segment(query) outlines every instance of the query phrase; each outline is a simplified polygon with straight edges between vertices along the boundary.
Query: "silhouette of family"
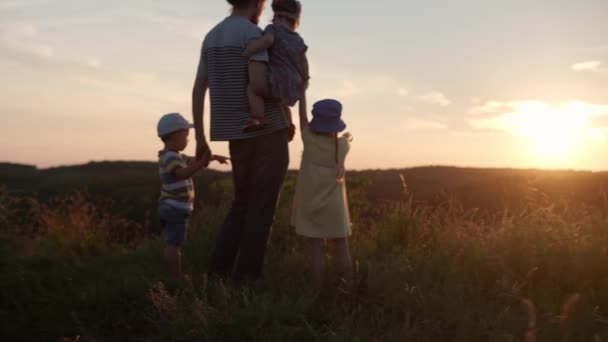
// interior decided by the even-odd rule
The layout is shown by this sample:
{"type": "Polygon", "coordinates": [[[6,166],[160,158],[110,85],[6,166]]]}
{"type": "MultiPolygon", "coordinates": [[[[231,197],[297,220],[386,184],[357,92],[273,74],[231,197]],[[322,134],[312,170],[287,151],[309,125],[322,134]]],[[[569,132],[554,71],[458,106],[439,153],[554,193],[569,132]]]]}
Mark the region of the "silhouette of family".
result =
{"type": "Polygon", "coordinates": [[[347,238],[352,234],[345,182],[345,161],[353,138],[349,133],[339,134],[347,128],[342,118],[342,104],[336,99],[324,99],[313,104],[309,121],[306,97],[310,77],[306,55],[307,45],[297,32],[302,12],[301,2],[294,0],[273,0],[271,6],[274,13],[271,23],[262,31],[257,25],[266,0],[227,0],[232,7],[231,14],[209,31],[204,39],[192,94],[192,124],[178,113],[165,114],[158,122],[157,132],[165,146],[159,153],[159,170],[161,181],[159,212],[165,244],[164,256],[167,270],[178,281],[181,276],[181,256],[180,247],[185,240],[194,200],[192,175],[212,162],[231,163],[234,188],[234,197],[229,211],[216,236],[210,258],[208,272],[210,276],[232,280],[239,284],[253,285],[261,279],[264,261],[276,207],[289,164],[288,144],[296,134],[291,108],[298,104],[299,134],[303,143],[303,153],[292,208],[291,223],[296,233],[308,241],[311,281],[317,288],[323,285],[325,242],[331,242],[339,276],[348,281],[352,275],[352,265],[347,238]],[[228,141],[230,157],[215,155],[210,150],[209,141],[228,141]],[[196,156],[191,159],[180,153],[186,148],[190,128],[195,130],[196,156]],[[210,102],[210,137],[206,136],[203,124],[204,102],[208,91],[210,102]]]}

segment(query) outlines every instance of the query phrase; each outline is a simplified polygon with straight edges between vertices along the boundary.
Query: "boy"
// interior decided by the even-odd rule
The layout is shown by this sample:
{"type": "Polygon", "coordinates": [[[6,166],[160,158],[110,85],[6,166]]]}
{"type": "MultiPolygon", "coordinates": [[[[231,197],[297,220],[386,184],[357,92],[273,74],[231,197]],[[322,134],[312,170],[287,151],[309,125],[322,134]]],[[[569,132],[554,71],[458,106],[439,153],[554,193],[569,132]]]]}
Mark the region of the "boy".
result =
{"type": "Polygon", "coordinates": [[[189,131],[194,126],[178,113],[170,113],[165,115],[158,121],[157,132],[164,144],[164,149],[159,152],[159,173],[162,186],[159,202],[159,216],[163,230],[163,235],[165,242],[164,257],[167,270],[171,277],[178,282],[181,278],[181,252],[180,248],[185,239],[190,216],[193,210],[194,198],[194,190],[192,176],[196,171],[207,166],[210,160],[215,160],[223,164],[227,164],[228,158],[214,155],[205,157],[198,160],[187,157],[180,153],[187,147],[189,131]]]}

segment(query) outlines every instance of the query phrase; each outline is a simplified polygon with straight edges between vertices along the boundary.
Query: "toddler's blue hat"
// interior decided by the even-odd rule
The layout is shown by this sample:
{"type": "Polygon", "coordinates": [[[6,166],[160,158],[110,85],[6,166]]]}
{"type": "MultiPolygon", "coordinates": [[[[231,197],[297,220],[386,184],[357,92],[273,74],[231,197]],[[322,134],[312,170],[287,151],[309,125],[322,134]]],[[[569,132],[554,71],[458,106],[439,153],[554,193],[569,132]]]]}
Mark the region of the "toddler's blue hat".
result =
{"type": "Polygon", "coordinates": [[[169,113],[162,116],[159,121],[157,127],[157,133],[159,137],[161,137],[180,130],[185,129],[189,129],[194,127],[194,125],[187,121],[181,114],[177,113],[169,113]]]}
{"type": "Polygon", "coordinates": [[[314,103],[312,110],[313,118],[310,123],[310,126],[313,131],[323,133],[331,133],[343,131],[347,126],[341,118],[342,109],[342,105],[339,101],[332,99],[325,99],[314,103]]]}

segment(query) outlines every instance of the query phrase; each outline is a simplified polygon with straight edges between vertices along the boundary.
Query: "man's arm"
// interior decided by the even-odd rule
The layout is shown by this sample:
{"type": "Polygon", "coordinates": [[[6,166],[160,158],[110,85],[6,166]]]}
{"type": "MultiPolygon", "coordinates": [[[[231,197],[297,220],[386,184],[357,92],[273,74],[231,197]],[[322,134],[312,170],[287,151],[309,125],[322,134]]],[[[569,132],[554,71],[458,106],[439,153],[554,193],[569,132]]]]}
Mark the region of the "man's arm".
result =
{"type": "Polygon", "coordinates": [[[196,158],[199,159],[204,158],[208,164],[211,152],[205,136],[204,123],[204,108],[205,98],[208,86],[208,76],[204,59],[204,52],[202,52],[200,58],[199,65],[192,93],[192,115],[195,128],[195,137],[197,145],[196,148],[196,158]]]}

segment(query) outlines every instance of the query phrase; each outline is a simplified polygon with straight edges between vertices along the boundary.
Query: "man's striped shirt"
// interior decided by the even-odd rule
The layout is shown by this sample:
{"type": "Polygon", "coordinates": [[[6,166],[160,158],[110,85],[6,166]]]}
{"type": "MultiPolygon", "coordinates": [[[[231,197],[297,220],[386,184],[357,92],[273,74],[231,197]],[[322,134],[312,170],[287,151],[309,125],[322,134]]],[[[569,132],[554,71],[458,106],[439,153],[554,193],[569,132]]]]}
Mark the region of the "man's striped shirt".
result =
{"type": "Polygon", "coordinates": [[[160,201],[161,201],[173,207],[191,212],[193,209],[194,198],[195,196],[193,182],[191,178],[180,180],[176,179],[173,173],[176,169],[187,167],[187,161],[185,156],[176,152],[167,149],[159,151],[159,172],[161,183],[161,190],[160,201]]]}
{"type": "MultiPolygon", "coordinates": [[[[243,139],[270,133],[287,127],[288,123],[277,102],[265,101],[265,114],[269,124],[264,130],[252,133],[243,133],[242,129],[245,121],[251,116],[248,102],[247,89],[249,81],[248,76],[248,61],[243,55],[244,50],[249,42],[262,37],[262,32],[259,27],[243,17],[237,16],[229,16],[213,28],[206,36],[203,43],[197,77],[207,77],[209,82],[210,98],[210,140],[215,141],[222,141],[243,139]]],[[[268,62],[268,54],[266,50],[251,57],[250,61],[268,62]]]]}

